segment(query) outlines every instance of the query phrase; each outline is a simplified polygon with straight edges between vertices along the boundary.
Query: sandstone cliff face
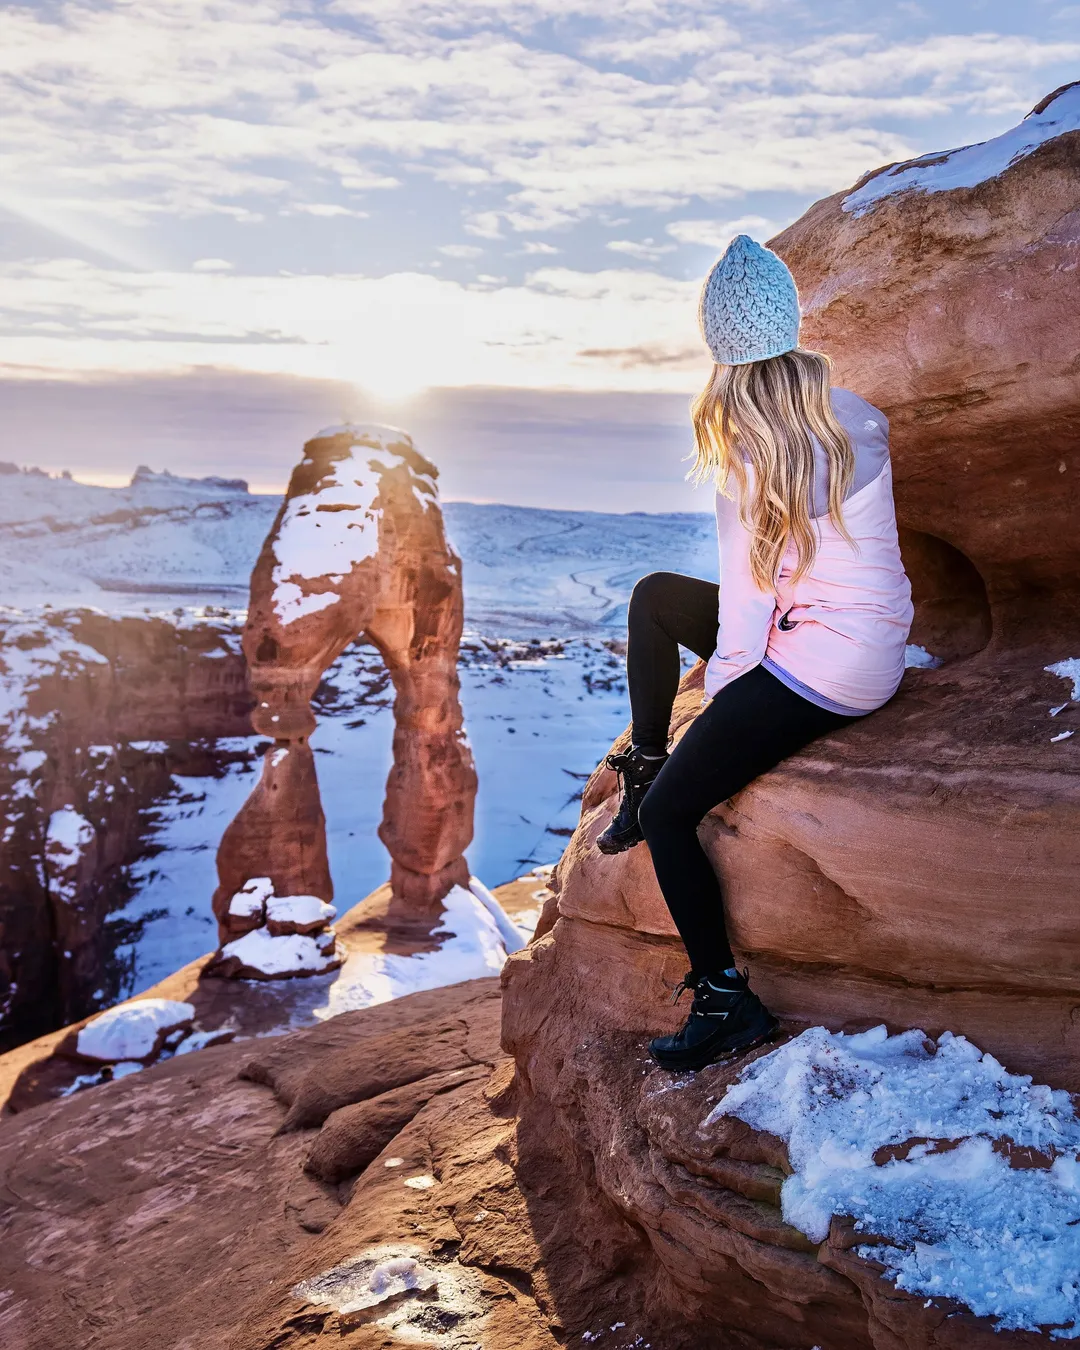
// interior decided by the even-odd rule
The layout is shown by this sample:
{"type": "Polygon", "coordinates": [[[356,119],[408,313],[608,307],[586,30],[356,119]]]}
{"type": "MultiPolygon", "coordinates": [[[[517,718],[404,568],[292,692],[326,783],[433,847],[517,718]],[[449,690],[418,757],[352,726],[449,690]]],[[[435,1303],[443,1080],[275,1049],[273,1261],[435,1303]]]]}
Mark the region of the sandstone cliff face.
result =
{"type": "MultiPolygon", "coordinates": [[[[327,430],[309,442],[252,574],[249,613],[243,640],[254,701],[253,728],[272,738],[260,783],[224,836],[218,855],[219,885],[213,899],[223,956],[210,973],[255,976],[269,973],[257,964],[245,964],[228,944],[244,929],[238,895],[252,878],[267,878],[277,897],[311,896],[328,903],[333,898],[321,804],[308,737],[316,724],[310,702],[326,669],[361,632],[380,649],[395,686],[393,758],[380,834],[391,856],[391,882],[397,896],[429,907],[469,877],[463,851],[471,839],[477,777],[463,729],[456,664],[464,614],[460,562],[446,540],[435,486],[436,468],[417,453],[407,435],[392,428],[350,426],[327,430]]],[[[323,951],[292,967],[297,974],[326,969],[334,951],[328,929],[323,951]]]]}
{"type": "Polygon", "coordinates": [[[152,618],[112,618],[89,610],[30,617],[12,611],[0,618],[4,646],[0,659],[0,812],[0,1046],[8,1047],[78,1019],[120,997],[122,974],[111,958],[119,938],[107,918],[127,899],[124,869],[140,851],[141,812],[170,789],[173,772],[213,772],[218,756],[198,743],[246,732],[250,705],[243,658],[230,625],[214,621],[187,627],[152,618]]]}
{"type": "MultiPolygon", "coordinates": [[[[804,315],[801,341],[832,356],[837,379],[879,406],[890,419],[897,507],[901,524],[959,551],[977,570],[987,593],[996,640],[1014,644],[1034,634],[1076,632],[1080,607],[1080,466],[1076,434],[1080,329],[1075,320],[1080,249],[1080,131],[1076,128],[1080,83],[1045,99],[1026,121],[995,143],[876,170],[849,190],[820,201],[771,243],[797,276],[804,315]]],[[[972,651],[978,635],[977,595],[970,595],[964,608],[975,631],[963,645],[972,651]]],[[[913,582],[923,582],[923,568],[912,567],[913,582]]]]}
{"type": "MultiPolygon", "coordinates": [[[[871,399],[890,416],[898,514],[917,607],[913,638],[939,658],[938,669],[911,670],[888,708],[809,748],[709,815],[700,832],[725,883],[733,945],[763,997],[793,1031],[809,1024],[854,1031],[878,1024],[962,1033],[1013,1069],[1080,1090],[1080,751],[1080,709],[1069,673],[1080,651],[1077,456],[1080,241],[1080,131],[1057,135],[1045,124],[1080,96],[1074,87],[1037,114],[1043,144],[968,185],[927,188],[919,163],[868,175],[911,190],[843,193],[818,204],[773,243],[793,268],[807,312],[803,341],[834,356],[838,380],[871,399]]],[[[542,1137],[571,1160],[583,1188],[605,1199],[648,1245],[640,1264],[652,1317],[694,1320],[703,1346],[723,1329],[771,1346],[935,1346],[990,1343],[993,1329],[958,1308],[906,1299],[852,1252],[841,1225],[819,1246],[783,1224],[775,1199],[788,1162],[777,1142],[748,1131],[702,1130],[702,1122],[731,1075],[719,1067],[676,1081],[650,1068],[643,1041],[682,1020],[667,1000],[687,965],[643,846],[611,859],[594,848],[617,803],[615,776],[601,767],[586,786],[580,825],[555,873],[557,895],[529,949],[511,958],[505,974],[504,1043],[518,1063],[522,1139],[542,1137]]],[[[675,737],[698,712],[702,668],[685,678],[671,726],[675,737]]]]}

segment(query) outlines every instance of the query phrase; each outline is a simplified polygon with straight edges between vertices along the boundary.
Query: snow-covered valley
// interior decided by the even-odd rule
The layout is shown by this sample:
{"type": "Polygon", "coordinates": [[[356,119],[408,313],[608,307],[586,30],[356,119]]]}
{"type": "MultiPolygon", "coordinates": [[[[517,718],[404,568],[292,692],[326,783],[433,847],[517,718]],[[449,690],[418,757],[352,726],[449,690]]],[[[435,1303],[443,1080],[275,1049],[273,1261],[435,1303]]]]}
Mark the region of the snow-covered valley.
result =
{"type": "MultiPolygon", "coordinates": [[[[0,591],[6,603],[20,607],[94,605],[115,613],[143,613],[211,604],[235,609],[246,604],[250,570],[280,506],[280,497],[249,494],[242,483],[216,479],[190,480],[139,469],[128,488],[97,487],[33,472],[0,473],[0,591]]],[[[625,621],[625,602],[636,578],[658,567],[703,576],[716,575],[714,528],[704,492],[702,514],[621,515],[454,502],[442,503],[449,538],[463,558],[467,624],[476,631],[506,637],[617,634],[625,621]]]]}
{"type": "MultiPolygon", "coordinates": [[[[581,786],[627,720],[623,669],[624,608],[636,578],[657,569],[715,575],[715,544],[711,516],[606,515],[496,505],[444,504],[448,533],[463,559],[466,629],[460,656],[461,699],[479,779],[474,838],[466,856],[473,874],[492,887],[557,859],[578,815],[581,786]]],[[[41,678],[69,678],[84,662],[101,665],[105,658],[77,637],[80,613],[87,611],[143,625],[161,619],[170,629],[213,645],[223,664],[238,651],[249,572],[280,505],[278,498],[251,496],[241,483],[185,479],[140,470],[128,488],[98,488],[32,471],[0,474],[0,579],[5,605],[0,755],[9,774],[12,799],[32,802],[43,757],[34,739],[56,713],[32,696],[41,678]]],[[[87,751],[83,787],[90,816],[92,803],[129,791],[137,776],[144,786],[130,796],[135,813],[101,898],[106,915],[96,969],[75,981],[82,991],[63,1014],[69,1019],[148,988],[214,947],[215,854],[224,829],[255,785],[267,741],[244,731],[244,721],[193,745],[144,716],[139,739],[96,744],[87,751]]],[[[378,887],[389,874],[386,850],[376,834],[391,760],[392,686],[377,650],[355,643],[327,672],[316,699],[319,726],[313,740],[337,905],[340,914],[378,887]]],[[[60,961],[94,966],[79,950],[82,933],[61,944],[60,961]]],[[[47,884],[76,886],[78,855],[47,884]]],[[[72,806],[64,809],[88,833],[91,828],[72,806]]]]}

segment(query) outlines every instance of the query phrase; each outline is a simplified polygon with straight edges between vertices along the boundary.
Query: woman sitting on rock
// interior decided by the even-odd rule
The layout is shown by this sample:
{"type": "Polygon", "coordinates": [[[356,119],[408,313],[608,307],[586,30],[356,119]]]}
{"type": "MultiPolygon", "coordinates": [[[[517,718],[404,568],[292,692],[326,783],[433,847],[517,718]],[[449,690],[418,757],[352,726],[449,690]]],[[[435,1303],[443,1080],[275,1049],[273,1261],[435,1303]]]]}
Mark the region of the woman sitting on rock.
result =
{"type": "Polygon", "coordinates": [[[778,1024],[738,971],[726,932],[722,889],[696,833],[706,813],[818,737],[840,729],[884,704],[898,689],[913,610],[897,541],[886,418],[856,393],[831,387],[827,358],[798,346],[800,314],[794,278],[779,257],[742,234],[735,238],[706,281],[699,306],[703,335],[716,363],[708,384],[692,406],[699,480],[715,478],[721,584],[659,572],[638,582],[629,605],[627,670],[632,716],[632,748],[607,760],[620,776],[623,794],[618,814],[597,842],[610,855],[647,840],[660,886],[692,965],[681,987],[694,991],[689,1018],[678,1033],[651,1042],[652,1057],[669,1069],[695,1069],[758,1045],[773,1035],[778,1024]],[[707,660],[704,708],[669,753],[667,735],[680,674],[679,645],[707,660]]]}

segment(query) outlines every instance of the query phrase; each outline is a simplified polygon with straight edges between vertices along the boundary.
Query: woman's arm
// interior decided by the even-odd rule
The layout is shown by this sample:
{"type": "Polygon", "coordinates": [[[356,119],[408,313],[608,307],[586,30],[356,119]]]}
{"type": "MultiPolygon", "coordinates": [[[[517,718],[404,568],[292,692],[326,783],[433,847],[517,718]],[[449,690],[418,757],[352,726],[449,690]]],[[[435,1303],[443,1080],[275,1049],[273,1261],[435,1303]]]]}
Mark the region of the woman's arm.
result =
{"type": "Polygon", "coordinates": [[[716,512],[720,562],[717,651],[708,663],[705,685],[706,696],[711,698],[723,687],[760,663],[765,654],[777,603],[775,594],[762,592],[753,580],[750,568],[751,534],[741,520],[737,503],[717,492],[716,512]]]}

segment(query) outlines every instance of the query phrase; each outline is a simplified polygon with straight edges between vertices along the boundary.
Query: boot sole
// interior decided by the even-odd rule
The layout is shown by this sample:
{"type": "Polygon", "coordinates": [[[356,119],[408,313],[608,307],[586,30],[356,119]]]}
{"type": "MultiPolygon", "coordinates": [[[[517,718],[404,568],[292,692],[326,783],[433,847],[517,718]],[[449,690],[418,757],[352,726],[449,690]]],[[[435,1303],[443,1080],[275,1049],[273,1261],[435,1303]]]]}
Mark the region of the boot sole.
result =
{"type": "Polygon", "coordinates": [[[629,850],[645,840],[642,835],[635,838],[630,838],[623,840],[605,840],[602,836],[597,839],[596,844],[599,851],[608,856],[616,855],[629,850]]]}
{"type": "Polygon", "coordinates": [[[704,1050],[696,1056],[687,1055],[667,1056],[658,1055],[650,1046],[649,1053],[653,1060],[661,1067],[670,1071],[697,1071],[711,1064],[722,1062],[739,1057],[758,1047],[775,1039],[780,1031],[779,1023],[773,1018],[771,1026],[753,1033],[749,1033],[735,1043],[713,1051],[704,1050]]]}

